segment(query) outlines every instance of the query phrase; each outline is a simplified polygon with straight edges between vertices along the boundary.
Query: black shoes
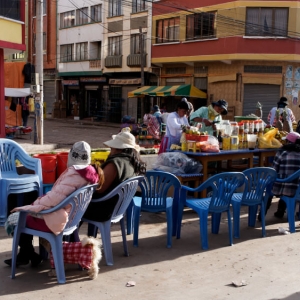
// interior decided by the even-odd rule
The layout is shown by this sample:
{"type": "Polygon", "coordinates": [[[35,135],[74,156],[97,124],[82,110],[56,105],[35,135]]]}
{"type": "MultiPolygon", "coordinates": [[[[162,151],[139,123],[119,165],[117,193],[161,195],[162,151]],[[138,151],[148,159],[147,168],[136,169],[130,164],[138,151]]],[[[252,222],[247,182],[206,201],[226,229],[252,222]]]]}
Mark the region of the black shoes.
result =
{"type": "Polygon", "coordinates": [[[35,252],[34,252],[30,260],[31,260],[31,266],[35,268],[36,267],[43,261],[43,259],[40,255],[35,252]]]}
{"type": "MultiPolygon", "coordinates": [[[[30,260],[29,259],[21,258],[18,253],[16,264],[17,267],[23,265],[27,265],[31,260],[31,266],[35,268],[36,267],[43,261],[42,257],[38,254],[34,252],[30,260]]],[[[6,259],[8,260],[4,260],[4,263],[10,266],[12,265],[12,259],[6,259]]]]}
{"type": "MultiPolygon", "coordinates": [[[[24,259],[22,260],[17,258],[16,265],[17,267],[21,265],[25,265],[29,264],[29,260],[24,259]]],[[[4,260],[4,263],[10,266],[12,265],[12,259],[8,259],[4,260]]]]}
{"type": "Polygon", "coordinates": [[[274,216],[277,218],[281,218],[279,219],[283,218],[285,211],[281,210],[277,210],[274,214],[274,216]]]}

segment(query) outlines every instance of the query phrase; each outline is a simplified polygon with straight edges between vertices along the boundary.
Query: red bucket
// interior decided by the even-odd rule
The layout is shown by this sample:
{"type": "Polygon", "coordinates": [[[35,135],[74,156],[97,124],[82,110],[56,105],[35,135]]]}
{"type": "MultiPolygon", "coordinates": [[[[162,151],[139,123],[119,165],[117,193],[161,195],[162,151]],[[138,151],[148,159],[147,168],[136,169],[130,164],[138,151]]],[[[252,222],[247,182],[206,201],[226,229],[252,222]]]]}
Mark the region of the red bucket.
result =
{"type": "Polygon", "coordinates": [[[32,156],[41,160],[42,170],[43,183],[46,184],[51,184],[55,182],[56,180],[56,169],[57,161],[56,154],[36,154],[32,156]]]}
{"type": "Polygon", "coordinates": [[[59,152],[61,153],[57,153],[57,165],[56,174],[56,178],[60,178],[59,177],[67,168],[68,156],[69,152],[59,152]]]}

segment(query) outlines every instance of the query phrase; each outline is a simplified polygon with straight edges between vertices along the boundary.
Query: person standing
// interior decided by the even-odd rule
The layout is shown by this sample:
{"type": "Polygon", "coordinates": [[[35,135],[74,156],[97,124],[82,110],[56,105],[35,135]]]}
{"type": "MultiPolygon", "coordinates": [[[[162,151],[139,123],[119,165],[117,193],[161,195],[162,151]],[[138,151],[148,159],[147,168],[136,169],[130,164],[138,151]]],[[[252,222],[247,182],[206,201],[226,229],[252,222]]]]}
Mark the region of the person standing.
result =
{"type": "Polygon", "coordinates": [[[187,103],[189,108],[187,112],[187,117],[188,119],[193,112],[194,112],[194,108],[191,102],[188,101],[187,98],[183,97],[181,101],[183,101],[187,103]]]}
{"type": "Polygon", "coordinates": [[[155,116],[157,119],[159,123],[160,125],[162,121],[161,116],[162,114],[160,110],[158,105],[154,105],[153,110],[154,111],[153,116],[155,116]]]}
{"type": "Polygon", "coordinates": [[[160,147],[159,154],[165,152],[167,148],[168,150],[172,144],[175,144],[180,145],[180,140],[183,129],[185,127],[189,128],[189,123],[187,117],[187,113],[189,108],[188,104],[184,101],[180,101],[177,106],[177,107],[176,111],[168,114],[167,122],[166,127],[166,133],[161,143],[160,147]]]}
{"type": "Polygon", "coordinates": [[[220,115],[226,115],[227,113],[228,104],[225,100],[221,99],[216,102],[212,102],[208,107],[202,107],[197,110],[191,114],[190,119],[190,121],[197,123],[202,123],[202,126],[200,130],[202,132],[206,132],[210,135],[213,135],[214,127],[214,123],[212,122],[218,122],[222,121],[222,116],[220,115]]]}
{"type": "Polygon", "coordinates": [[[270,111],[268,117],[268,121],[270,125],[279,128],[279,130],[283,130],[285,131],[292,132],[293,130],[292,124],[296,119],[291,109],[287,108],[287,98],[285,97],[281,97],[279,101],[278,103],[277,101],[277,107],[273,107],[270,111]]]}
{"type": "Polygon", "coordinates": [[[28,118],[29,114],[29,96],[25,97],[27,98],[21,98],[20,103],[22,107],[22,117],[23,125],[21,126],[27,127],[28,118]]]}

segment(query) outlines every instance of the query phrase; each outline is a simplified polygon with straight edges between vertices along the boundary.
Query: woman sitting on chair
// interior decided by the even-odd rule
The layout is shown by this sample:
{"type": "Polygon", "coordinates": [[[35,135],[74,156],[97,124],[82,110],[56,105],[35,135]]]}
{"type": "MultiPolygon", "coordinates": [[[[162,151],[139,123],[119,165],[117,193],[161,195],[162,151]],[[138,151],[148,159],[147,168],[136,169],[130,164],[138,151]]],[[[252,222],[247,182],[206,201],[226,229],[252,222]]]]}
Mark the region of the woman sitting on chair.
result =
{"type": "MultiPolygon", "coordinates": [[[[98,183],[100,188],[102,187],[104,180],[104,175],[102,170],[100,167],[96,169],[90,165],[91,161],[91,152],[90,145],[83,141],[81,141],[74,144],[68,155],[68,167],[57,180],[50,191],[45,195],[40,197],[30,205],[15,208],[11,211],[14,212],[24,210],[32,212],[34,214],[54,207],[64,200],[68,196],[78,189],[87,185],[98,183]]],[[[42,219],[28,214],[26,221],[26,227],[46,232],[51,232],[57,235],[63,231],[68,219],[68,215],[70,211],[70,207],[65,207],[57,211],[44,215],[42,219]]],[[[20,249],[17,258],[17,265],[27,265],[31,261],[32,267],[35,267],[41,263],[42,257],[34,251],[34,248],[32,243],[33,237],[32,235],[22,233],[19,242],[20,249]]],[[[4,261],[6,264],[11,266],[12,260],[8,259],[4,261]]]]}
{"type": "MultiPolygon", "coordinates": [[[[105,162],[100,166],[103,170],[105,178],[105,181],[101,188],[94,192],[93,199],[98,199],[103,197],[124,181],[134,176],[145,174],[146,170],[146,165],[140,158],[139,152],[139,147],[136,143],[135,138],[130,132],[130,128],[123,128],[119,134],[113,136],[113,139],[103,143],[104,145],[111,148],[110,154],[105,162]]],[[[117,196],[102,202],[91,202],[88,207],[83,217],[87,219],[99,222],[103,222],[110,219],[118,199],[117,196]]],[[[89,225],[88,233],[89,237],[94,235],[94,225],[89,225]]]]}

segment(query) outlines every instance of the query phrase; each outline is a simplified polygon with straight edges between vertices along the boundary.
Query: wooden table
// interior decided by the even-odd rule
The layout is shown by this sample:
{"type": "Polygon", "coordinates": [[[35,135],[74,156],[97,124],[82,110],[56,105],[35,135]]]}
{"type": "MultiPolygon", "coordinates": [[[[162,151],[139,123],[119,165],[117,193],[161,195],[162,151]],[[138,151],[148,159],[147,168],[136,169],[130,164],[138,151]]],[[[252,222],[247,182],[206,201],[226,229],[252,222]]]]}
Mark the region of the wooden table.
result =
{"type": "MultiPolygon", "coordinates": [[[[275,155],[278,149],[257,149],[253,150],[243,149],[238,150],[221,150],[220,152],[216,153],[192,152],[182,152],[185,154],[194,159],[202,163],[203,169],[202,171],[203,175],[202,179],[204,183],[208,178],[208,166],[209,162],[220,162],[224,160],[227,161],[243,159],[247,159],[248,162],[244,169],[253,167],[253,160],[254,156],[259,156],[259,165],[260,167],[264,166],[264,162],[266,158],[271,157],[275,155]]],[[[201,191],[201,197],[205,197],[205,193],[201,191]]]]}
{"type": "Polygon", "coordinates": [[[267,163],[266,164],[266,159],[272,157],[274,157],[279,149],[257,149],[253,150],[255,156],[257,155],[259,158],[259,167],[268,166],[271,164],[267,163]]]}

